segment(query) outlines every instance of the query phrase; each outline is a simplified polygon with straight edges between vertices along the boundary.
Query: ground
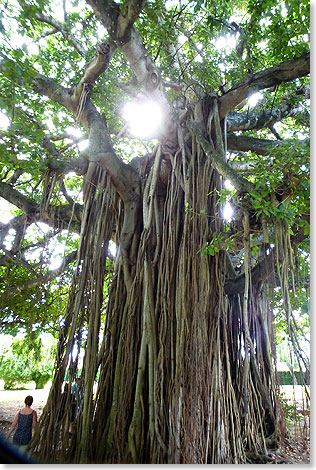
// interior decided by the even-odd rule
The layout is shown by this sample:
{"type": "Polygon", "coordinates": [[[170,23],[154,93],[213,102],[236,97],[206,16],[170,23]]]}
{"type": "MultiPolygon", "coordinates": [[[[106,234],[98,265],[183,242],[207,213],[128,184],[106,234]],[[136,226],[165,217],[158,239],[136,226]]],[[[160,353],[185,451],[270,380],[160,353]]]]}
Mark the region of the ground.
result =
{"type": "MultiPolygon", "coordinates": [[[[262,461],[256,463],[277,464],[310,464],[310,446],[309,433],[307,427],[309,423],[309,415],[305,412],[305,421],[303,417],[300,424],[289,428],[289,434],[287,439],[285,439],[279,450],[274,454],[270,454],[270,459],[264,462],[262,461]]],[[[5,437],[16,414],[24,405],[24,400],[27,395],[32,395],[34,400],[32,406],[37,412],[39,418],[45,405],[49,391],[49,384],[45,389],[37,390],[24,390],[0,391],[0,437],[5,437]]]]}

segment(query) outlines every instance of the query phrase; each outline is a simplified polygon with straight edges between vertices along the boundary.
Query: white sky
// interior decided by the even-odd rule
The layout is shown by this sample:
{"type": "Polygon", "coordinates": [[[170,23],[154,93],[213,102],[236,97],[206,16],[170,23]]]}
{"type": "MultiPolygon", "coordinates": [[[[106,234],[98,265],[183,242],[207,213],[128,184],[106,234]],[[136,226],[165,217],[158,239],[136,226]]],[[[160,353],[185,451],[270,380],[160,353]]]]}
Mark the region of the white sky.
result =
{"type": "Polygon", "coordinates": [[[261,92],[257,92],[253,94],[248,98],[248,103],[250,108],[254,107],[263,97],[263,94],[261,92]]]}
{"type": "Polygon", "coordinates": [[[0,221],[5,224],[7,224],[14,216],[13,214],[12,216],[11,210],[16,209],[14,205],[10,204],[8,201],[1,197],[0,198],[0,221]]]}
{"type": "Polygon", "coordinates": [[[0,112],[0,130],[6,131],[8,129],[10,122],[9,118],[8,117],[5,112],[1,111],[0,112]]]}

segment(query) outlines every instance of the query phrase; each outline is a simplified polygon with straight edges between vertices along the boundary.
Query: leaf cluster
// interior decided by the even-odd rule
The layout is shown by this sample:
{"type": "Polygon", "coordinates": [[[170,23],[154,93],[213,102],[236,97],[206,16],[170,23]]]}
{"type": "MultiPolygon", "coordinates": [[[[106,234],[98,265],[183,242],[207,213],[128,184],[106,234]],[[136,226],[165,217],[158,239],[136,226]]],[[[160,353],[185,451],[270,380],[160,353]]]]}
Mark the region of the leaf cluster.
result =
{"type": "Polygon", "coordinates": [[[23,385],[32,381],[36,382],[36,388],[43,388],[48,381],[52,378],[54,362],[55,346],[53,343],[44,345],[42,339],[38,337],[36,333],[19,339],[17,338],[12,341],[10,348],[2,348],[0,354],[0,378],[4,380],[5,384],[5,389],[12,389],[23,385]]]}

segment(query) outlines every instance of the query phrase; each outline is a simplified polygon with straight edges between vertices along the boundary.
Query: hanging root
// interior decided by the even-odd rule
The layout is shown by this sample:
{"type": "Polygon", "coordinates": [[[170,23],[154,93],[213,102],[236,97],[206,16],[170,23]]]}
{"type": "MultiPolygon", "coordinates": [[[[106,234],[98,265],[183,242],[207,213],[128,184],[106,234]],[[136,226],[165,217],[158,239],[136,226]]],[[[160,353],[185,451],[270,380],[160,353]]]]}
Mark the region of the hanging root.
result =
{"type": "MultiPolygon", "coordinates": [[[[142,179],[142,211],[138,211],[132,235],[126,228],[128,224],[128,206],[121,202],[119,211],[113,212],[118,202],[111,183],[97,164],[92,166],[85,191],[85,205],[77,266],[68,303],[65,328],[61,340],[57,370],[51,392],[32,446],[44,459],[49,455],[57,461],[104,463],[172,463],[197,464],[248,463],[250,454],[267,456],[266,438],[276,432],[277,410],[271,346],[269,340],[272,335],[272,309],[268,308],[261,282],[255,285],[251,283],[249,216],[246,211],[244,223],[245,261],[245,293],[226,296],[224,292],[225,272],[225,253],[220,250],[212,256],[200,256],[206,246],[215,234],[223,230],[223,221],[218,212],[218,191],[222,183],[208,152],[215,151],[225,165],[225,134],[222,130],[216,100],[208,123],[211,131],[207,153],[200,138],[193,130],[190,139],[179,130],[178,137],[179,148],[170,159],[158,145],[154,153],[154,162],[147,177],[142,179]],[[81,337],[80,332],[85,334],[85,353],[83,371],[85,382],[83,408],[75,424],[71,441],[66,435],[67,412],[61,423],[55,426],[54,407],[60,396],[61,385],[76,340],[81,337]],[[99,342],[101,314],[104,310],[103,295],[107,242],[114,234],[120,246],[111,283],[108,290],[103,339],[99,342]],[[93,384],[98,373],[98,389],[93,398],[93,384]]],[[[196,117],[202,115],[197,108],[196,117]]],[[[74,363],[73,377],[77,371],[74,363]]]]}

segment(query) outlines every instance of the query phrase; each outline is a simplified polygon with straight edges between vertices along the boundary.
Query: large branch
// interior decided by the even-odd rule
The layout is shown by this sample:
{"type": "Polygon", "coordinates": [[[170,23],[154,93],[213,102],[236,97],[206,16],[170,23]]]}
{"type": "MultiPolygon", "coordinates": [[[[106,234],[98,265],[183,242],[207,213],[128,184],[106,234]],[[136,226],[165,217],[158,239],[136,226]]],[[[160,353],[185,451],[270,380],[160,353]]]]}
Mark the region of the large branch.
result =
{"type": "Polygon", "coordinates": [[[38,209],[38,204],[34,201],[25,196],[16,190],[11,186],[3,182],[0,182],[0,196],[23,211],[26,214],[32,214],[38,209]]]}
{"type": "MultiPolygon", "coordinates": [[[[36,221],[41,221],[58,228],[62,226],[66,229],[70,225],[73,230],[77,232],[80,230],[80,226],[82,215],[82,206],[76,203],[74,207],[68,204],[67,205],[53,206],[49,206],[47,211],[42,211],[40,205],[33,200],[25,196],[11,186],[3,182],[0,182],[0,197],[2,197],[23,211],[27,218],[28,223],[32,223],[36,221]]],[[[20,223],[24,223],[23,218],[20,223]]]]}
{"type": "Polygon", "coordinates": [[[1,250],[3,250],[5,254],[2,256],[0,256],[0,266],[2,266],[13,263],[13,264],[22,266],[34,274],[36,274],[36,272],[31,264],[27,262],[24,258],[17,253],[13,253],[11,250],[7,250],[3,247],[1,247],[1,250]]]}
{"type": "Polygon", "coordinates": [[[274,151],[278,149],[284,149],[284,152],[288,150],[290,146],[294,149],[299,153],[308,149],[309,145],[309,139],[301,141],[298,140],[294,141],[279,141],[281,140],[274,141],[266,139],[258,139],[253,137],[243,136],[237,136],[233,134],[227,134],[227,147],[229,150],[246,152],[251,151],[259,155],[268,155],[274,151]]]}
{"type": "Polygon", "coordinates": [[[264,111],[260,113],[248,112],[240,113],[232,111],[227,116],[227,132],[230,132],[246,130],[258,130],[264,128],[270,128],[276,123],[288,117],[294,117],[303,113],[303,110],[298,107],[293,108],[289,103],[285,103],[280,106],[269,111],[264,111]]]}
{"type": "Polygon", "coordinates": [[[6,57],[0,63],[0,72],[10,80],[23,87],[30,85],[35,92],[43,96],[47,96],[49,98],[65,107],[69,110],[74,113],[76,112],[76,105],[72,97],[72,93],[70,89],[65,88],[57,83],[53,80],[44,76],[29,68],[21,71],[21,66],[12,60],[6,57]],[[23,75],[25,75],[26,79],[23,75]]]}
{"type": "Polygon", "coordinates": [[[298,78],[308,75],[310,72],[310,55],[309,53],[297,58],[281,63],[276,66],[267,69],[250,76],[236,85],[219,98],[219,110],[220,118],[223,118],[240,103],[254,93],[260,90],[278,85],[282,83],[292,81],[298,78]]]}
{"type": "Polygon", "coordinates": [[[81,94],[85,86],[89,84],[90,90],[94,84],[101,74],[105,72],[109,65],[111,58],[116,50],[116,46],[114,42],[109,38],[108,40],[102,43],[97,46],[96,53],[92,61],[87,64],[84,71],[83,75],[78,84],[75,88],[73,95],[74,101],[78,104],[81,94]]]}
{"type": "Polygon", "coordinates": [[[128,41],[128,36],[130,35],[132,27],[145,5],[147,0],[132,0],[126,1],[124,5],[120,8],[120,5],[111,0],[104,1],[100,0],[86,0],[88,4],[92,7],[96,15],[108,31],[112,39],[120,45],[128,41]]]}
{"type": "Polygon", "coordinates": [[[18,230],[22,227],[23,227],[27,228],[29,224],[28,225],[27,217],[24,213],[23,215],[17,216],[11,219],[7,224],[0,222],[0,244],[2,244],[4,239],[7,235],[10,229],[18,230]]]}
{"type": "Polygon", "coordinates": [[[147,2],[147,0],[128,0],[123,6],[121,10],[120,14],[118,18],[117,28],[117,32],[118,38],[124,38],[129,32],[135,21],[136,21],[147,2]]]}
{"type": "Polygon", "coordinates": [[[96,15],[107,30],[111,38],[121,50],[129,62],[138,82],[146,94],[159,103],[165,115],[164,127],[161,131],[161,136],[169,135],[169,139],[173,140],[176,134],[175,129],[175,123],[172,114],[172,109],[168,100],[163,90],[163,83],[159,71],[154,64],[147,51],[140,36],[133,25],[146,2],[139,0],[131,0],[127,1],[121,10],[115,2],[98,0],[87,0],[87,2],[93,9],[96,15]]]}
{"type": "MultiPolygon", "coordinates": [[[[112,146],[109,132],[105,120],[90,101],[87,90],[85,90],[84,85],[88,85],[91,87],[100,74],[107,68],[111,55],[115,49],[111,43],[99,46],[95,57],[85,70],[83,76],[78,85],[73,92],[59,85],[52,80],[32,70],[31,71],[32,78],[30,83],[34,91],[42,95],[47,96],[65,107],[78,117],[89,133],[89,149],[86,153],[88,161],[99,161],[104,168],[109,171],[120,194],[123,199],[133,199],[135,196],[135,175],[132,168],[128,167],[115,153],[112,146]],[[83,91],[87,92],[86,96],[82,96],[83,91]]],[[[6,59],[0,63],[0,72],[20,85],[25,87],[27,80],[17,71],[20,66],[9,59],[6,59]]],[[[77,162],[80,166],[82,164],[87,168],[84,163],[84,159],[77,162]]]]}
{"type": "MultiPolygon", "coordinates": [[[[94,163],[98,162],[109,174],[121,198],[125,201],[132,201],[137,199],[139,195],[139,178],[137,173],[131,166],[124,163],[122,159],[117,156],[112,146],[110,134],[103,116],[102,117],[93,104],[88,100],[85,107],[84,113],[84,117],[89,127],[89,147],[85,153],[82,153],[83,158],[85,154],[89,163],[94,163]]],[[[90,180],[89,167],[86,176],[86,180],[90,180]]]]}
{"type": "MultiPolygon", "coordinates": [[[[78,85],[72,90],[64,87],[60,85],[53,80],[45,76],[30,68],[25,69],[21,71],[21,66],[12,60],[6,57],[0,62],[0,72],[9,79],[23,87],[29,84],[36,93],[47,97],[65,107],[75,115],[77,114],[79,102],[83,91],[84,85],[89,85],[89,92],[96,80],[107,68],[116,47],[111,40],[98,45],[95,56],[90,63],[86,65],[83,75],[78,85]]],[[[88,131],[88,125],[83,116],[83,124],[88,131]]]]}

